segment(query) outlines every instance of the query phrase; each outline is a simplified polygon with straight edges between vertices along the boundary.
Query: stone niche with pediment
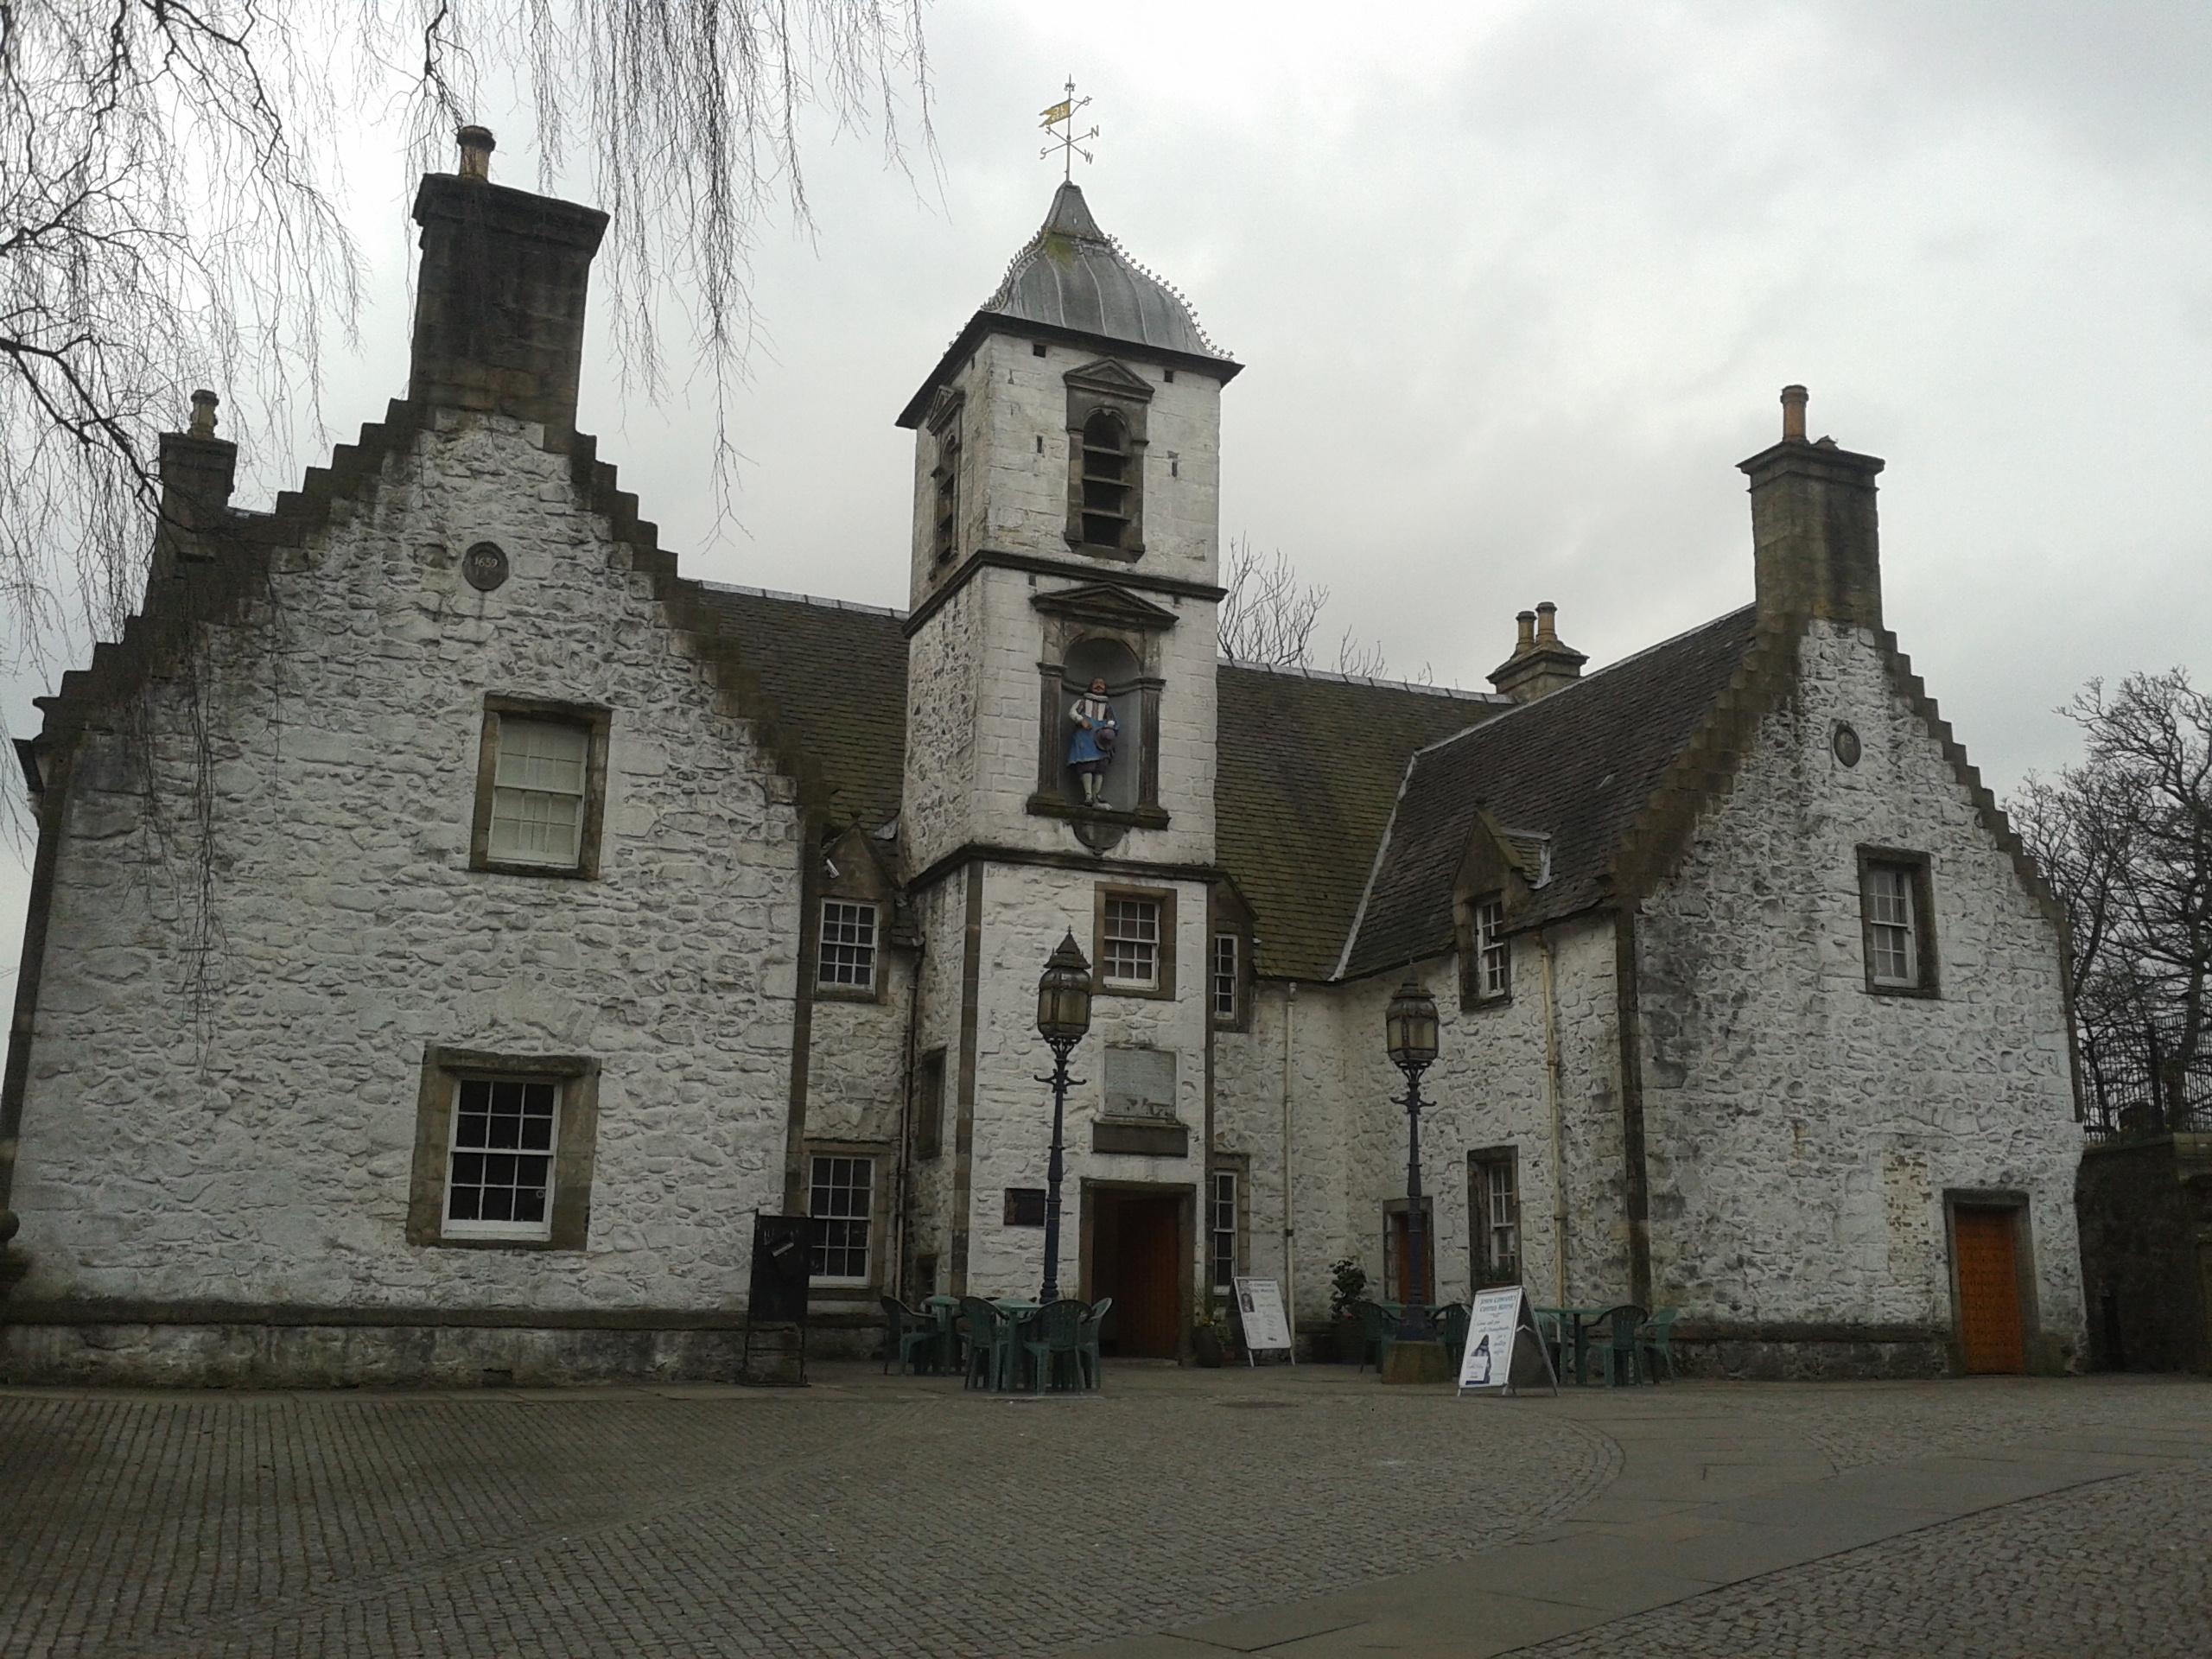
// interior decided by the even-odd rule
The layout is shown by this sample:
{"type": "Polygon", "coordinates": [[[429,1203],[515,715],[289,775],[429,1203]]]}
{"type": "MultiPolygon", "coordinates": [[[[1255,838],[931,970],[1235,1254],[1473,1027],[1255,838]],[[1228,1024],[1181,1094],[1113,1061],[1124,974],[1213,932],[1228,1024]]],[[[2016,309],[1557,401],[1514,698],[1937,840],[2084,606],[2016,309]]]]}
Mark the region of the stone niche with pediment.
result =
{"type": "Polygon", "coordinates": [[[1084,842],[1100,851],[1128,828],[1166,828],[1170,819],[1159,801],[1159,750],[1164,635],[1179,621],[1176,613],[1113,583],[1099,582],[1037,594],[1031,601],[1039,619],[1038,773],[1029,811],[1071,820],[1084,842]],[[1086,807],[1065,759],[1073,729],[1071,709],[1095,677],[1104,679],[1120,731],[1120,745],[1106,775],[1103,808],[1086,807]]]}

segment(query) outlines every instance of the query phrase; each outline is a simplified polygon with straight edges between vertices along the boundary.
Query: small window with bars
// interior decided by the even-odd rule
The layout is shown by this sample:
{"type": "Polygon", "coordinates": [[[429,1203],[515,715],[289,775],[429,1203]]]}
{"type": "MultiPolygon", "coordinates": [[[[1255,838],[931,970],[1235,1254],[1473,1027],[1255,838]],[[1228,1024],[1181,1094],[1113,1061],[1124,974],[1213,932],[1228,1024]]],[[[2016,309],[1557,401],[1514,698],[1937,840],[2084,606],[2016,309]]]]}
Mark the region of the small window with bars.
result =
{"type": "Polygon", "coordinates": [[[1081,437],[1082,541],[1086,544],[1117,550],[1124,546],[1134,484],[1134,461],[1128,428],[1121,416],[1111,410],[1095,410],[1084,423],[1081,437]]]}
{"type": "Polygon", "coordinates": [[[1510,943],[1504,936],[1504,910],[1502,895],[1492,895],[1478,899],[1473,906],[1474,944],[1476,961],[1476,994],[1478,1001],[1503,999],[1510,994],[1510,943]]]}
{"type": "Polygon", "coordinates": [[[939,563],[950,559],[957,551],[959,477],[961,443],[957,417],[940,435],[937,462],[933,474],[935,483],[933,541],[934,557],[939,563]]]}
{"type": "Polygon", "coordinates": [[[812,1219],[811,1274],[815,1282],[833,1285],[864,1285],[870,1282],[874,1162],[870,1157],[844,1154],[816,1154],[811,1158],[809,1215],[812,1219]]]}
{"type": "Polygon", "coordinates": [[[579,723],[507,715],[500,720],[493,773],[487,855],[497,862],[574,869],[581,861],[588,789],[590,731],[579,723]]]}
{"type": "Polygon", "coordinates": [[[1516,1149],[1505,1147],[1471,1155],[1470,1166],[1475,1281],[1480,1286],[1516,1284],[1521,1277],[1516,1149]]]}
{"type": "Polygon", "coordinates": [[[1860,876],[1866,976],[1869,987],[1877,990],[1931,993],[1934,988],[1934,954],[1929,912],[1929,874],[1926,861],[1915,857],[1871,855],[1862,851],[1860,876]]]}
{"type": "Polygon", "coordinates": [[[550,1239],[554,1160],[562,1084],[558,1080],[458,1077],[448,1156],[448,1185],[442,1230],[446,1236],[535,1240],[550,1239]]]}
{"type": "Polygon", "coordinates": [[[857,993],[873,993],[876,984],[878,907],[874,904],[830,899],[823,900],[817,984],[825,989],[857,993]]]}
{"type": "Polygon", "coordinates": [[[1155,989],[1160,984],[1161,904],[1155,899],[1108,896],[1104,902],[1101,976],[1106,985],[1128,988],[1155,989]]]}
{"type": "Polygon", "coordinates": [[[1217,1024],[1234,1024],[1239,1017],[1239,936],[1231,931],[1214,934],[1211,963],[1210,988],[1211,1014],[1217,1024]]]}
{"type": "Polygon", "coordinates": [[[1215,1170],[1210,1179],[1208,1227],[1209,1256],[1211,1270],[1210,1282],[1217,1291],[1229,1292],[1238,1268],[1238,1173],[1232,1170],[1215,1170]]]}

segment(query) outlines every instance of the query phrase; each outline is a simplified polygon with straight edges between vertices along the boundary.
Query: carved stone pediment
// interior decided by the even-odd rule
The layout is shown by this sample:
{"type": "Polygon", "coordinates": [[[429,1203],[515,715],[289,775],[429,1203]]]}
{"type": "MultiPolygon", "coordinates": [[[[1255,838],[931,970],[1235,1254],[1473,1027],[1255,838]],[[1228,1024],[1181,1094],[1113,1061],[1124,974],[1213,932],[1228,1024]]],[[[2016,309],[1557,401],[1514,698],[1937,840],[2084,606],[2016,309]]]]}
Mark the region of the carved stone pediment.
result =
{"type": "Polygon", "coordinates": [[[1115,584],[1101,582],[1036,594],[1030,602],[1040,613],[1097,627],[1160,632],[1176,625],[1178,614],[1115,584]]]}
{"type": "Polygon", "coordinates": [[[1067,385],[1118,399],[1150,400],[1154,393],[1153,385],[1118,362],[1103,358],[1066,372],[1064,378],[1067,385]]]}

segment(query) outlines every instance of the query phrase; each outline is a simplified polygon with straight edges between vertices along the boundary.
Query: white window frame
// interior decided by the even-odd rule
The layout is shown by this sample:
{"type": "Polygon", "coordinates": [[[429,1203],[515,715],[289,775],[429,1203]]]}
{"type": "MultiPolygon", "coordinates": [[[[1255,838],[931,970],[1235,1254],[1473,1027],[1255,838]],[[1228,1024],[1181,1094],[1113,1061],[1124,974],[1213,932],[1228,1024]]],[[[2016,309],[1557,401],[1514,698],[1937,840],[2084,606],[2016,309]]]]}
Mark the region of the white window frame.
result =
{"type": "Polygon", "coordinates": [[[1215,1291],[1230,1292],[1239,1263],[1238,1171],[1217,1168],[1211,1173],[1209,1185],[1207,1250],[1210,1280],[1215,1291]],[[1218,1243],[1225,1236],[1228,1242],[1228,1277],[1211,1277],[1219,1262],[1218,1243]]]}
{"type": "Polygon", "coordinates": [[[821,901],[817,950],[817,988],[824,991],[857,995],[873,995],[876,988],[880,959],[880,906],[869,901],[827,897],[821,901]],[[866,938],[842,938],[833,940],[833,927],[842,930],[854,927],[865,919],[866,938]],[[864,963],[865,978],[832,977],[833,964],[849,971],[864,963]]]}
{"type": "MultiPolygon", "coordinates": [[[[451,1119],[448,1131],[446,1181],[441,1198],[440,1233],[444,1236],[544,1243],[551,1238],[565,1078],[465,1072],[454,1077],[451,1119]],[[539,1221],[532,1223],[508,1219],[456,1218],[452,1214],[457,1162],[461,1158],[478,1156],[543,1159],[543,1198],[539,1221]],[[464,1116],[463,1105],[465,1091],[473,1086],[493,1090],[509,1085],[527,1089],[547,1088],[551,1093],[546,1147],[538,1148],[495,1147],[488,1143],[464,1146],[461,1141],[464,1116]]],[[[477,1187],[480,1192],[497,1183],[474,1182],[460,1184],[477,1187]]],[[[505,1184],[521,1191],[524,1182],[505,1184]]]]}
{"type": "Polygon", "coordinates": [[[1157,898],[1109,893],[1104,899],[1103,941],[1100,974],[1102,983],[1112,988],[1152,991],[1160,988],[1164,906],[1157,898]],[[1148,960],[1148,969],[1140,976],[1117,971],[1116,947],[1124,947],[1133,961],[1148,960]]]}
{"type": "MultiPolygon", "coordinates": [[[[821,1236],[823,1223],[858,1224],[861,1229],[861,1271],[856,1275],[814,1271],[810,1280],[815,1286],[836,1287],[866,1287],[873,1285],[877,1240],[874,1211],[878,1174],[876,1156],[861,1153],[829,1151],[810,1153],[808,1166],[808,1214],[813,1218],[817,1235],[810,1255],[810,1270],[830,1247],[821,1236]],[[833,1167],[830,1180],[823,1179],[824,1166],[854,1166],[866,1172],[865,1201],[859,1214],[823,1215],[817,1206],[817,1193],[841,1190],[833,1167]]],[[[849,1193],[855,1189],[849,1179],[841,1187],[849,1193]]]]}
{"type": "Polygon", "coordinates": [[[582,863],[590,796],[592,731],[585,723],[557,717],[502,714],[493,766],[486,855],[493,863],[573,870],[582,863]],[[530,815],[534,804],[557,801],[573,804],[566,848],[538,850],[518,844],[500,845],[501,825],[530,827],[551,824],[555,820],[530,815]],[[546,787],[543,773],[525,779],[530,764],[547,761],[575,767],[575,788],[546,787]],[[533,737],[558,733],[565,744],[573,741],[575,753],[556,756],[527,753],[533,737]]]}
{"type": "Polygon", "coordinates": [[[1919,925],[1915,892],[1916,871],[1908,864],[1876,860],[1868,861],[1864,899],[1869,948],[1868,975],[1873,984],[1889,988],[1917,988],[1923,983],[1919,946],[1919,925]],[[1902,961],[1901,972],[1885,971],[1885,963],[1902,961]]]}
{"type": "Polygon", "coordinates": [[[1478,1244],[1478,1257],[1482,1277],[1490,1283],[1503,1282],[1501,1276],[1510,1271],[1517,1277],[1520,1271],[1520,1198],[1517,1156],[1509,1150],[1478,1154],[1472,1161],[1480,1184],[1481,1235],[1478,1244]],[[1500,1243],[1505,1246],[1501,1260],[1500,1243]],[[1500,1220],[1501,1207],[1506,1218],[1500,1220]]]}
{"type": "Polygon", "coordinates": [[[1510,941],[1503,936],[1503,902],[1501,894],[1477,899],[1473,906],[1473,940],[1476,957],[1476,993],[1478,1001],[1497,1001],[1510,995],[1510,941]]]}
{"type": "Polygon", "coordinates": [[[1241,944],[1238,934],[1230,930],[1215,932],[1209,963],[1209,990],[1211,1015],[1217,1024],[1234,1024],[1239,1017],[1241,957],[1241,944]]]}

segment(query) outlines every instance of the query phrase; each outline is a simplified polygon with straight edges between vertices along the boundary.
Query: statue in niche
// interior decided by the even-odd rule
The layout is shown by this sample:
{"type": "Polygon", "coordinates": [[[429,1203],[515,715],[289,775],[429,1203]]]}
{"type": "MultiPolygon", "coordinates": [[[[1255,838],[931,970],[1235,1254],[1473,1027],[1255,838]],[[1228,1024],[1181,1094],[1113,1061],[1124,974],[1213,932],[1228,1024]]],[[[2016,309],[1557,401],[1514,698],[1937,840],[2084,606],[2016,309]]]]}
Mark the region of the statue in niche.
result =
{"type": "Polygon", "coordinates": [[[1094,808],[1102,807],[1105,775],[1118,745],[1118,723],[1108,696],[1104,678],[1094,677],[1086,694],[1074,703],[1071,715],[1074,728],[1069,743],[1067,763],[1078,777],[1084,805],[1094,808]]]}

